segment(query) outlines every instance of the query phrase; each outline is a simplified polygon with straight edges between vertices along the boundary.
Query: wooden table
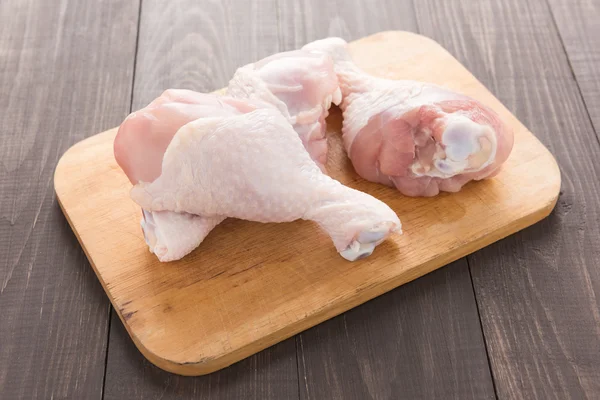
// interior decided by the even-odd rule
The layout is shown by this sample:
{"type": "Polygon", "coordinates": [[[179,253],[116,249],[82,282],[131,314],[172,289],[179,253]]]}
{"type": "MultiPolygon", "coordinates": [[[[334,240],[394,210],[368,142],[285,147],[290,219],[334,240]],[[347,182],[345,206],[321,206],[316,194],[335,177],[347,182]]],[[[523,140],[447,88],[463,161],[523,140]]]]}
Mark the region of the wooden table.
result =
{"type": "Polygon", "coordinates": [[[5,399],[222,399],[567,399],[600,398],[600,77],[600,2],[593,0],[442,0],[320,1],[315,0],[177,1],[139,0],[3,0],[0,4],[0,326],[0,398],[5,399]],[[212,375],[190,378],[169,374],[148,363],[134,346],[120,323],[56,202],[51,178],[58,159],[70,145],[88,136],[119,124],[132,109],[140,108],[169,86],[208,92],[223,86],[238,66],[331,34],[352,40],[381,30],[411,30],[436,39],[461,61],[552,151],[561,167],[563,187],[555,212],[543,222],[212,375]]]}

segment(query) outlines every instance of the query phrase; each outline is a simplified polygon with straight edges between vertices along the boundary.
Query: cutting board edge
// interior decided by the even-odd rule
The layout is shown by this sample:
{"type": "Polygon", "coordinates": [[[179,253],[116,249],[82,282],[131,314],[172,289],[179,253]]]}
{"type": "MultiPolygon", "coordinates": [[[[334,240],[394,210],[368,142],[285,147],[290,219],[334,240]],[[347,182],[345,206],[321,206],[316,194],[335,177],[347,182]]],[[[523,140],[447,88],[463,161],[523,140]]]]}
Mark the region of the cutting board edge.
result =
{"type": "MultiPolygon", "coordinates": [[[[553,211],[558,199],[558,193],[544,208],[515,221],[515,229],[509,229],[491,240],[488,236],[496,236],[500,231],[494,232],[455,250],[419,266],[378,285],[365,288],[361,294],[348,299],[330,308],[323,308],[320,312],[299,321],[247,345],[216,357],[206,357],[196,361],[178,362],[156,353],[147,348],[131,330],[118,306],[112,298],[94,264],[90,261],[94,270],[105,290],[117,314],[137,348],[152,364],[166,371],[185,376],[197,376],[209,374],[229,366],[319,324],[405,284],[419,278],[452,262],[457,260],[530,226],[546,218],[553,211]]],[[[86,254],[85,245],[78,239],[86,254]]]]}
{"type": "MultiPolygon", "coordinates": [[[[380,284],[364,288],[360,296],[349,298],[333,307],[325,308],[307,318],[301,320],[282,329],[230,352],[214,357],[205,357],[196,361],[178,362],[156,353],[147,348],[144,344],[130,328],[123,315],[118,305],[113,298],[86,247],[76,230],[67,211],[62,204],[59,191],[56,191],[58,203],[108,297],[113,307],[138,350],[155,366],[169,372],[185,376],[197,376],[209,374],[238,362],[259,351],[263,350],[366,302],[386,293],[391,290],[416,279],[530,226],[549,216],[557,203],[560,191],[561,180],[558,172],[555,193],[548,201],[545,207],[514,221],[512,225],[503,231],[494,231],[464,246],[459,247],[432,260],[380,284]]],[[[75,150],[83,143],[98,136],[111,134],[116,129],[111,129],[83,140],[73,145],[63,156],[64,158],[71,149],[75,150]]],[[[60,160],[55,171],[55,182],[60,173],[60,160]]],[[[554,158],[548,150],[548,156],[554,158]]]]}

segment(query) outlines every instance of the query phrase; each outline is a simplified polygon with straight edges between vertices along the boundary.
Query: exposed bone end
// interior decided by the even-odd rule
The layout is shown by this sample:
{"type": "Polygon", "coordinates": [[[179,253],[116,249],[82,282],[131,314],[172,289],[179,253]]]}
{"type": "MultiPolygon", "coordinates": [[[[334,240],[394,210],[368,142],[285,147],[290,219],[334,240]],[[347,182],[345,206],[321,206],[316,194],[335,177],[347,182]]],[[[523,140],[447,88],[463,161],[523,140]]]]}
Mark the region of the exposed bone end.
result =
{"type": "Polygon", "coordinates": [[[219,216],[205,217],[186,213],[179,213],[168,211],[149,211],[142,208],[143,214],[141,225],[145,240],[151,253],[155,254],[161,262],[168,262],[178,260],[193,251],[204,239],[215,226],[221,222],[224,218],[219,216]]]}
{"type": "Polygon", "coordinates": [[[429,160],[416,160],[411,166],[411,171],[418,176],[438,177],[443,179],[466,173],[470,173],[479,171],[491,164],[494,160],[496,152],[496,147],[495,135],[491,127],[474,122],[465,116],[456,114],[444,116],[441,134],[435,135],[438,139],[434,156],[429,160]]]}
{"type": "Polygon", "coordinates": [[[161,231],[157,227],[152,213],[142,208],[143,217],[140,223],[144,236],[145,241],[149,248],[150,252],[154,254],[158,257],[160,261],[167,261],[163,259],[166,254],[169,250],[164,246],[158,243],[164,243],[164,238],[161,237],[161,231]]]}
{"type": "Polygon", "coordinates": [[[358,233],[357,237],[350,244],[347,248],[340,252],[340,255],[348,261],[355,261],[367,257],[372,254],[376,246],[383,242],[391,233],[395,232],[400,234],[402,233],[400,224],[389,222],[385,222],[376,225],[369,229],[358,233]]]}

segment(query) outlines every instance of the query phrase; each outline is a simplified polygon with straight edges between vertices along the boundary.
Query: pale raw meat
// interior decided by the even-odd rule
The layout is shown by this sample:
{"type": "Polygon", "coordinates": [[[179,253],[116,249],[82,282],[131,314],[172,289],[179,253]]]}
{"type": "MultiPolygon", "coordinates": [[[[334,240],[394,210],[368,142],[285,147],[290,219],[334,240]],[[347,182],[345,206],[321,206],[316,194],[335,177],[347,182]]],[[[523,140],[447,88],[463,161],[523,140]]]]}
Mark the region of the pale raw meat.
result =
{"type": "Polygon", "coordinates": [[[227,216],[262,222],[281,222],[303,219],[315,221],[329,234],[336,248],[345,259],[353,260],[366,256],[393,231],[400,231],[400,220],[388,206],[371,196],[349,188],[323,174],[304,148],[302,142],[285,117],[278,111],[270,107],[255,110],[255,103],[224,97],[170,91],[145,109],[135,113],[124,122],[115,141],[115,157],[134,185],[130,195],[144,210],[145,220],[142,225],[152,250],[152,240],[162,240],[161,247],[166,253],[161,256],[154,250],[162,261],[181,258],[199,244],[213,227],[227,216]],[[141,157],[147,151],[152,157],[141,157]]]}
{"type": "MultiPolygon", "coordinates": [[[[189,122],[199,118],[236,115],[254,110],[256,107],[246,102],[224,97],[219,97],[186,90],[168,90],[144,108],[129,115],[121,125],[114,142],[114,153],[116,161],[134,185],[140,182],[152,182],[161,174],[163,156],[176,131],[189,122]]],[[[215,226],[222,221],[224,217],[203,217],[187,213],[177,213],[170,211],[156,212],[144,210],[141,223],[145,238],[150,250],[162,261],[170,261],[182,258],[198,246],[215,226]]]]}
{"type": "Polygon", "coordinates": [[[325,136],[326,126],[325,120],[331,103],[338,105],[341,100],[341,94],[331,57],[321,52],[313,52],[305,50],[296,50],[276,54],[238,69],[229,84],[227,94],[232,97],[259,100],[275,106],[290,122],[300,137],[306,149],[323,171],[327,156],[327,141],[325,136]]]}
{"type": "Polygon", "coordinates": [[[332,56],[343,97],[341,108],[343,112],[343,139],[346,150],[358,174],[367,180],[394,186],[402,193],[409,196],[435,196],[441,191],[458,192],[470,180],[480,180],[495,175],[508,157],[513,145],[513,131],[504,124],[496,113],[476,100],[435,85],[413,81],[376,78],[360,70],[353,62],[347,50],[347,43],[339,38],[329,38],[307,44],[304,48],[313,51],[321,51],[332,56]]]}

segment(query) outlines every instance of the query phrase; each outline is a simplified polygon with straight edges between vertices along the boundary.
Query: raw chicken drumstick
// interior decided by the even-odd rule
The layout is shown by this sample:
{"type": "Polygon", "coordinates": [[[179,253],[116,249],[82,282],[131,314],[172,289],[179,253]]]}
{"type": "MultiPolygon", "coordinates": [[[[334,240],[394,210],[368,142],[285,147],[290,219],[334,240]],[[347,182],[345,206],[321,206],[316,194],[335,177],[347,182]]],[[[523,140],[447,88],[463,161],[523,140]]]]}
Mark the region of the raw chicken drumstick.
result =
{"type": "Polygon", "coordinates": [[[227,91],[228,96],[263,101],[276,107],[288,120],[293,126],[313,160],[324,170],[327,157],[326,125],[325,121],[331,102],[339,106],[341,94],[331,57],[323,52],[313,52],[306,50],[296,50],[276,54],[238,69],[229,84],[227,91]]]}
{"type": "Polygon", "coordinates": [[[508,157],[513,145],[513,132],[503,123],[495,112],[474,99],[431,84],[413,81],[376,78],[360,70],[353,62],[347,50],[347,43],[341,38],[329,38],[310,43],[302,49],[314,51],[322,51],[332,56],[343,97],[341,108],[343,112],[343,139],[346,150],[358,174],[365,179],[396,187],[402,194],[410,196],[436,196],[440,191],[457,192],[470,180],[480,180],[495,175],[508,157]]]}
{"type": "MultiPolygon", "coordinates": [[[[114,142],[114,154],[116,160],[134,186],[139,182],[152,182],[161,175],[163,155],[176,132],[184,125],[196,119],[214,116],[227,116],[236,115],[251,111],[257,108],[245,102],[225,97],[219,97],[186,90],[170,90],[166,91],[146,107],[129,115],[121,125],[114,142]]],[[[187,213],[177,213],[170,211],[149,211],[144,209],[141,224],[145,239],[151,252],[164,262],[180,259],[196,248],[214,227],[222,221],[225,217],[203,217],[187,213]]]]}
{"type": "Polygon", "coordinates": [[[179,249],[168,248],[162,261],[181,258],[201,242],[209,231],[226,216],[262,222],[282,222],[303,219],[316,221],[330,236],[336,248],[345,259],[355,260],[366,256],[393,231],[399,231],[401,226],[397,215],[384,203],[367,194],[347,187],[323,174],[304,148],[302,142],[285,117],[273,108],[256,109],[251,102],[184,91],[168,91],[146,108],[133,114],[123,123],[115,140],[115,158],[134,185],[130,197],[144,209],[145,222],[143,226],[147,240],[153,235],[170,241],[167,246],[178,246],[177,239],[187,243],[179,249]],[[190,230],[180,230],[198,223],[193,240],[188,238],[190,230]],[[176,238],[163,237],[165,232],[177,234],[176,238]]]}
{"type": "MultiPolygon", "coordinates": [[[[331,103],[340,104],[341,95],[331,57],[321,52],[311,52],[304,49],[276,54],[238,69],[228,88],[229,94],[242,99],[252,99],[256,106],[277,108],[292,124],[312,157],[323,170],[327,155],[327,143],[325,137],[325,120],[331,103]]],[[[160,163],[155,163],[153,169],[148,169],[144,159],[159,152],[160,158],[178,128],[195,119],[218,115],[240,114],[238,107],[248,107],[247,103],[236,101],[230,98],[223,98],[221,102],[217,97],[184,90],[168,90],[144,109],[132,114],[122,125],[115,143],[115,155],[119,163],[125,166],[126,172],[133,170],[147,175],[145,181],[150,181],[160,175],[160,163]],[[129,153],[132,158],[127,161],[129,153]]],[[[172,261],[183,257],[197,247],[211,230],[224,219],[199,217],[188,213],[151,212],[144,209],[142,223],[145,238],[151,250],[162,261],[172,261]]],[[[141,179],[134,174],[129,177],[134,185],[141,179]]]]}

